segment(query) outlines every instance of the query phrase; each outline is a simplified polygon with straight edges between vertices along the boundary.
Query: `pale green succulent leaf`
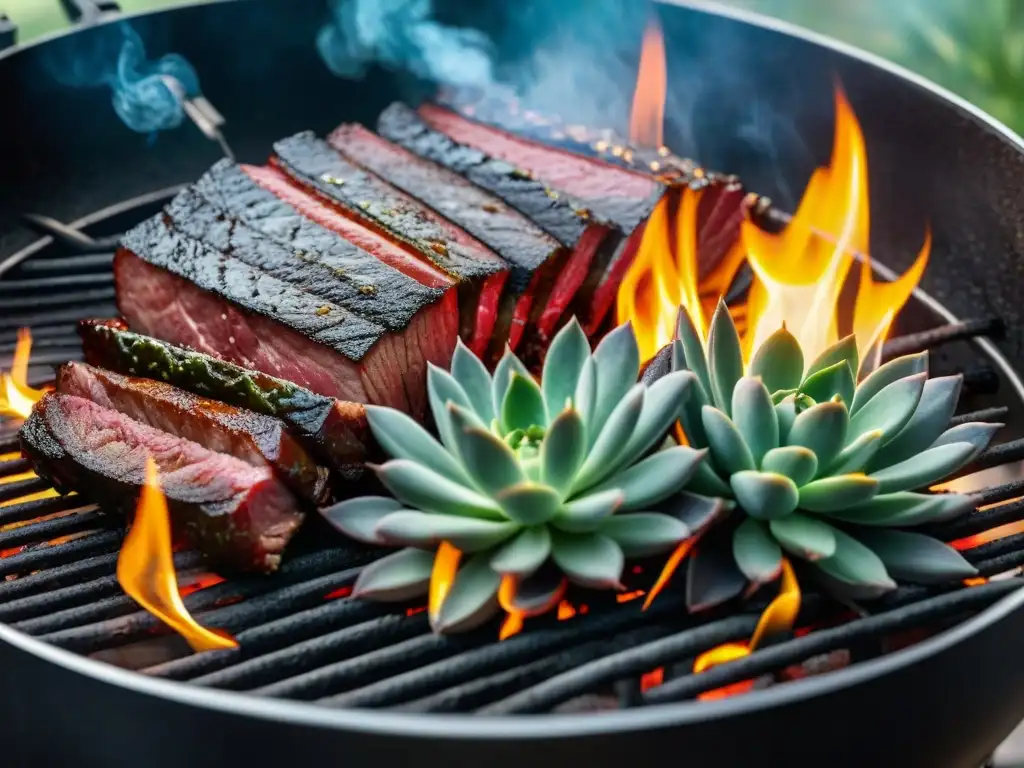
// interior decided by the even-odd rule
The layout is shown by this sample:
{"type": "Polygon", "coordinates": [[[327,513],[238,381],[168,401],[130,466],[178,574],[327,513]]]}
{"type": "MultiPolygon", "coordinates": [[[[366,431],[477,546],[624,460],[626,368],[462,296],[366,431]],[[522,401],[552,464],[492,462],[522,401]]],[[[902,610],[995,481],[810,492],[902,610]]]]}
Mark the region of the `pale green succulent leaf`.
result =
{"type": "Polygon", "coordinates": [[[782,564],[782,552],[780,546],[770,535],[762,522],[749,516],[734,531],[732,539],[732,551],[736,564],[747,578],[756,584],[773,582],[780,575],[782,564]]]}
{"type": "Polygon", "coordinates": [[[889,574],[896,579],[923,584],[938,584],[952,582],[975,576],[978,571],[961,554],[948,545],[929,536],[905,531],[878,529],[861,529],[856,532],[856,537],[882,560],[889,574]]]}
{"type": "Polygon", "coordinates": [[[883,433],[879,430],[874,430],[863,433],[848,445],[843,448],[823,474],[841,475],[862,472],[870,463],[873,457],[881,450],[883,433]]]}
{"type": "Polygon", "coordinates": [[[686,446],[676,446],[653,454],[588,491],[588,495],[608,490],[621,490],[624,495],[622,511],[636,510],[650,507],[683,489],[705,456],[706,451],[698,451],[686,446]]]}
{"type": "Polygon", "coordinates": [[[940,481],[970,461],[975,451],[974,446],[969,443],[951,443],[926,450],[904,461],[873,473],[869,476],[879,482],[880,493],[889,493],[925,488],[940,481]]]}
{"type": "Polygon", "coordinates": [[[563,506],[552,522],[555,527],[566,532],[575,533],[592,532],[598,530],[604,520],[620,509],[625,500],[625,495],[622,490],[612,489],[586,495],[572,501],[563,506]]]}
{"type": "Polygon", "coordinates": [[[855,414],[869,401],[885,387],[901,379],[928,371],[928,352],[922,352],[917,354],[899,357],[882,365],[865,378],[858,386],[851,408],[851,414],[855,414]]]}
{"type": "Polygon", "coordinates": [[[795,397],[796,391],[794,391],[775,403],[776,414],[779,426],[779,438],[780,446],[784,446],[788,444],[789,436],[798,413],[795,397]]]}
{"type": "Polygon", "coordinates": [[[485,424],[490,424],[496,415],[493,402],[491,377],[483,363],[477,357],[463,342],[460,337],[457,341],[451,364],[451,374],[462,388],[478,418],[485,424]]]}
{"type": "Polygon", "coordinates": [[[670,430],[678,417],[683,403],[689,399],[697,384],[694,374],[688,371],[670,372],[647,388],[642,411],[627,445],[617,458],[611,470],[615,471],[634,462],[652,449],[670,430]]]}
{"type": "Polygon", "coordinates": [[[790,514],[796,509],[799,496],[797,487],[790,478],[780,474],[754,471],[741,471],[730,476],[730,484],[733,494],[741,508],[750,516],[762,520],[770,520],[790,514]]]}
{"type": "MultiPolygon", "coordinates": [[[[495,496],[505,489],[525,481],[527,478],[516,456],[506,443],[489,431],[476,428],[456,429],[460,453],[464,457],[463,462],[476,488],[488,496],[495,496]]],[[[456,406],[449,406],[454,411],[456,406]]]]}
{"type": "Polygon", "coordinates": [[[467,410],[472,410],[472,406],[467,395],[458,382],[446,371],[431,363],[428,365],[427,382],[428,398],[435,424],[443,445],[454,457],[458,458],[457,445],[453,435],[453,429],[448,416],[447,404],[451,402],[467,410]]]}
{"type": "Polygon", "coordinates": [[[531,378],[528,370],[506,344],[506,351],[496,366],[492,378],[492,404],[495,417],[500,419],[502,408],[513,374],[517,373],[524,378],[531,378]]]}
{"type": "Polygon", "coordinates": [[[510,601],[512,608],[521,612],[526,616],[534,616],[542,614],[554,608],[562,600],[569,582],[563,574],[553,567],[546,567],[535,573],[521,580],[517,583],[515,592],[510,601]]]}
{"type": "Polygon", "coordinates": [[[920,401],[912,417],[899,433],[885,445],[885,450],[876,456],[870,467],[872,471],[896,464],[910,458],[932,446],[947,428],[958,404],[962,382],[962,375],[933,378],[925,382],[920,401]]]}
{"type": "Polygon", "coordinates": [[[368,496],[346,500],[320,510],[324,518],[335,528],[345,535],[363,543],[381,545],[386,544],[375,532],[377,523],[389,514],[403,509],[402,503],[391,497],[368,496]]]}
{"type": "Polygon", "coordinates": [[[718,521],[729,511],[734,507],[734,503],[720,497],[711,497],[685,491],[673,495],[658,504],[653,510],[661,514],[671,516],[684,524],[692,535],[701,533],[714,523],[718,521]]]}
{"type": "Polygon", "coordinates": [[[386,601],[405,601],[426,594],[429,587],[435,553],[413,548],[406,548],[390,554],[365,566],[353,586],[352,597],[365,598],[386,601]]]}
{"type": "Polygon", "coordinates": [[[585,362],[591,353],[589,342],[578,321],[574,316],[556,335],[549,348],[544,363],[541,380],[544,399],[548,414],[552,417],[563,410],[567,401],[575,398],[577,384],[585,362]]]}
{"type": "Polygon", "coordinates": [[[836,549],[836,541],[833,527],[822,521],[810,516],[795,513],[784,517],[769,521],[770,531],[777,541],[789,552],[805,560],[814,561],[833,556],[836,549]]]}
{"type": "Polygon", "coordinates": [[[526,481],[505,489],[494,496],[507,516],[520,525],[537,525],[548,522],[558,513],[561,506],[561,495],[551,487],[543,484],[526,481]]]}
{"type": "Polygon", "coordinates": [[[681,306],[677,318],[677,338],[673,344],[672,357],[672,371],[690,370],[694,373],[706,393],[711,393],[711,383],[705,350],[701,339],[686,308],[681,306]]]}
{"type": "Polygon", "coordinates": [[[547,426],[547,414],[542,391],[532,377],[513,372],[502,404],[500,417],[503,434],[507,434],[517,429],[525,430],[532,426],[547,426]]]}
{"type": "Polygon", "coordinates": [[[814,452],[818,460],[819,468],[829,466],[845,445],[849,426],[849,418],[845,404],[831,401],[814,405],[796,416],[786,442],[790,445],[803,446],[814,452]]]}
{"type": "Polygon", "coordinates": [[[709,405],[702,408],[702,421],[714,465],[722,474],[730,474],[755,468],[754,456],[739,430],[731,419],[719,409],[709,405]]]}
{"type": "Polygon", "coordinates": [[[691,535],[689,528],[677,518],[656,512],[635,512],[616,515],[605,518],[599,530],[618,544],[627,558],[636,558],[652,556],[669,551],[691,535]]]}
{"type": "Polygon", "coordinates": [[[855,380],[859,369],[859,359],[855,335],[851,334],[830,346],[811,362],[804,377],[806,379],[823,370],[839,362],[846,362],[855,380]]]}
{"type": "Polygon", "coordinates": [[[997,431],[1005,425],[1000,423],[971,422],[958,425],[947,430],[929,447],[933,448],[959,442],[966,442],[972,444],[975,450],[971,458],[975,458],[986,449],[997,431]]]}
{"type": "Polygon", "coordinates": [[[888,591],[896,587],[880,558],[866,546],[839,529],[832,529],[835,540],[835,551],[831,556],[818,561],[816,565],[823,572],[843,585],[861,588],[872,594],[888,591]]]}
{"type": "Polygon", "coordinates": [[[908,527],[935,522],[942,522],[953,519],[973,510],[975,506],[970,497],[958,494],[926,494],[910,492],[898,492],[889,494],[879,495],[867,502],[828,513],[829,517],[866,526],[893,527],[908,527]]]}
{"type": "Polygon", "coordinates": [[[708,337],[707,352],[711,389],[710,394],[716,407],[726,414],[731,416],[732,394],[736,384],[743,375],[743,361],[739,337],[725,302],[721,300],[711,320],[708,337]]]}
{"type": "Polygon", "coordinates": [[[588,449],[589,447],[589,435],[593,427],[592,416],[594,412],[597,395],[597,376],[595,363],[593,357],[588,357],[585,361],[578,379],[573,403],[576,410],[580,413],[588,432],[588,449]]]}
{"type": "Polygon", "coordinates": [[[869,431],[881,431],[883,446],[893,439],[903,429],[913,416],[920,402],[928,374],[922,373],[906,377],[884,387],[850,419],[849,439],[852,440],[869,431]]]}
{"type": "Polygon", "coordinates": [[[849,474],[821,478],[801,487],[799,491],[799,508],[813,512],[828,513],[863,503],[875,497],[879,490],[879,482],[862,474],[849,474]]]}
{"type": "Polygon", "coordinates": [[[798,341],[784,326],[778,330],[762,343],[754,353],[749,365],[747,375],[761,378],[770,393],[775,393],[787,390],[795,391],[801,382],[804,368],[804,360],[803,353],[798,341]]]}
{"type": "Polygon", "coordinates": [[[542,481],[564,496],[568,492],[577,473],[586,458],[587,443],[585,426],[579,413],[571,408],[560,413],[551,424],[544,437],[540,447],[541,477],[542,481]]]}
{"type": "Polygon", "coordinates": [[[506,519],[497,503],[476,491],[453,481],[416,462],[404,459],[395,459],[374,468],[378,478],[393,495],[407,506],[426,511],[442,514],[452,514],[500,521],[506,519]]]}
{"type": "Polygon", "coordinates": [[[699,449],[708,448],[708,440],[703,426],[702,415],[703,406],[710,405],[710,398],[698,380],[688,389],[688,396],[684,398],[679,416],[679,422],[690,446],[699,449]]]}
{"type": "Polygon", "coordinates": [[[579,493],[594,485],[612,473],[618,466],[618,458],[625,450],[643,411],[647,387],[642,384],[635,384],[616,406],[606,420],[600,434],[591,447],[571,486],[571,493],[579,493]]]}
{"type": "Polygon", "coordinates": [[[733,494],[727,480],[723,480],[717,473],[709,461],[705,460],[699,464],[692,478],[687,485],[687,489],[696,493],[712,497],[731,498],[733,494]]]}
{"type": "Polygon", "coordinates": [[[850,369],[849,364],[845,361],[840,361],[815,373],[807,378],[799,388],[799,392],[808,396],[817,402],[821,403],[829,401],[838,395],[844,403],[849,404],[853,399],[856,386],[854,376],[850,369]]]}
{"type": "Polygon", "coordinates": [[[552,559],[571,581],[585,587],[600,589],[616,589],[621,587],[621,578],[624,561],[623,551],[613,539],[600,533],[572,534],[554,532],[552,536],[552,559]]]}
{"type": "Polygon", "coordinates": [[[497,550],[490,559],[491,568],[501,574],[509,574],[524,578],[535,572],[549,557],[551,549],[551,537],[547,526],[537,526],[524,529],[517,536],[497,550]]]}
{"type": "Polygon", "coordinates": [[[458,570],[450,588],[436,616],[430,618],[435,632],[446,633],[464,631],[480,625],[498,612],[497,592],[501,576],[489,567],[489,553],[481,553],[469,558],[458,570]]]}
{"type": "Polygon", "coordinates": [[[759,465],[765,454],[779,446],[779,425],[775,409],[769,391],[761,380],[750,377],[742,377],[734,389],[732,404],[732,420],[750,451],[755,467],[759,465]]]}
{"type": "Polygon", "coordinates": [[[592,413],[588,415],[587,421],[589,442],[593,445],[613,410],[637,381],[640,365],[639,348],[631,323],[625,323],[607,334],[598,345],[593,355],[596,384],[596,396],[592,413]]]}
{"type": "Polygon", "coordinates": [[[418,423],[406,414],[393,408],[367,405],[366,410],[368,423],[376,441],[387,454],[394,458],[408,459],[424,465],[452,480],[463,483],[468,483],[468,477],[458,460],[418,423]]]}
{"type": "Polygon", "coordinates": [[[779,474],[787,476],[799,487],[813,479],[818,468],[817,458],[813,451],[803,446],[787,446],[776,448],[766,453],[761,463],[761,471],[779,474]]]}
{"type": "Polygon", "coordinates": [[[511,521],[499,522],[452,515],[436,514],[410,510],[400,510],[389,514],[380,519],[375,528],[375,534],[387,545],[425,548],[434,549],[443,541],[447,541],[461,551],[470,553],[489,549],[511,537],[521,528],[511,521]]]}

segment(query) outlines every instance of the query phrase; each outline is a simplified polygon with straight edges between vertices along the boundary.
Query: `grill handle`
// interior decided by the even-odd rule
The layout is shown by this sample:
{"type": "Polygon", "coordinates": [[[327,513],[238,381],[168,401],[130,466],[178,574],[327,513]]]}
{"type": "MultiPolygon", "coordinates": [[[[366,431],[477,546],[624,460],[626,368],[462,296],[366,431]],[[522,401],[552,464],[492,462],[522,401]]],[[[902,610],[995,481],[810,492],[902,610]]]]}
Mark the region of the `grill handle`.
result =
{"type": "Polygon", "coordinates": [[[60,4],[67,18],[73,23],[85,25],[90,25],[120,13],[121,9],[116,0],[60,0],[60,4]]]}

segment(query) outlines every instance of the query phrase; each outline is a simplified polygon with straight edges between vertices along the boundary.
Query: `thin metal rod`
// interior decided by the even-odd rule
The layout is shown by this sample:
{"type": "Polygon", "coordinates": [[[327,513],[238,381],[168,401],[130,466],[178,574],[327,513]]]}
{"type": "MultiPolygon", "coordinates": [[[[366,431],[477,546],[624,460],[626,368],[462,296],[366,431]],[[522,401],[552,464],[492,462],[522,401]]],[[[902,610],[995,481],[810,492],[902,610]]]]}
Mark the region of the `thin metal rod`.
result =
{"type": "Polygon", "coordinates": [[[6,483],[0,485],[0,502],[6,502],[25,496],[47,490],[52,486],[47,480],[37,477],[6,483]]]}
{"type": "Polygon", "coordinates": [[[106,531],[89,535],[63,544],[34,548],[0,559],[0,577],[16,574],[27,573],[71,562],[86,556],[117,550],[123,537],[119,531],[106,531]]]}
{"type": "Polygon", "coordinates": [[[999,406],[990,408],[982,409],[955,416],[951,419],[950,424],[951,427],[973,422],[1001,422],[1009,416],[1010,409],[1005,406],[999,406]]]}
{"type": "Polygon", "coordinates": [[[965,320],[940,326],[921,332],[903,335],[889,340],[883,346],[882,355],[883,361],[904,355],[930,350],[951,342],[973,338],[979,336],[987,336],[991,338],[1002,338],[1005,334],[1005,324],[999,316],[965,320]]]}
{"type": "Polygon", "coordinates": [[[58,517],[17,527],[0,532],[0,549],[8,549],[28,544],[49,541],[64,536],[105,527],[110,524],[111,518],[96,510],[82,512],[74,512],[58,517]]]}

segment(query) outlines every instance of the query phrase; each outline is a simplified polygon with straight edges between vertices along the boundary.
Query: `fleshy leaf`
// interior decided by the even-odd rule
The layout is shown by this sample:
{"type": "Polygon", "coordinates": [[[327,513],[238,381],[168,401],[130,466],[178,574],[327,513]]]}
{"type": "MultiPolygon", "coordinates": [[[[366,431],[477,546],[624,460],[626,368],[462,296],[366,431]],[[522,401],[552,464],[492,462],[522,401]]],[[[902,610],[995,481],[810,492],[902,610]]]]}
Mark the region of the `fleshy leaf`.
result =
{"type": "Polygon", "coordinates": [[[938,584],[961,580],[976,575],[978,571],[961,554],[951,547],[931,537],[913,532],[879,529],[861,529],[856,532],[856,537],[880,558],[891,576],[897,579],[924,584],[938,584]]]}
{"type": "Polygon", "coordinates": [[[955,518],[974,509],[974,503],[970,497],[957,494],[925,494],[909,492],[899,492],[890,494],[880,495],[867,502],[828,513],[830,517],[867,526],[896,527],[914,526],[932,522],[941,522],[955,518]]]}
{"type": "Polygon", "coordinates": [[[828,513],[863,503],[875,497],[879,490],[879,482],[862,474],[850,474],[821,478],[801,487],[799,491],[799,508],[820,513],[828,513]]]}
{"type": "Polygon", "coordinates": [[[673,352],[672,363],[674,371],[691,370],[695,375],[706,393],[711,393],[711,384],[705,351],[701,340],[686,309],[681,306],[677,318],[677,344],[673,344],[673,352]]]}
{"type": "Polygon", "coordinates": [[[592,428],[592,415],[594,411],[597,395],[597,375],[593,357],[588,357],[585,361],[578,380],[575,393],[574,404],[575,408],[580,414],[589,432],[592,428]]]}
{"type": "Polygon", "coordinates": [[[463,464],[475,486],[485,495],[494,496],[506,488],[524,481],[526,477],[516,456],[506,443],[489,431],[478,428],[464,428],[464,415],[457,406],[449,405],[450,418],[455,429],[454,436],[458,443],[460,454],[463,458],[463,464]]]}
{"type": "Polygon", "coordinates": [[[569,582],[555,566],[546,567],[517,583],[515,595],[511,599],[509,607],[519,612],[525,617],[541,615],[555,607],[563,598],[569,582]]]}
{"type": "Polygon", "coordinates": [[[609,537],[599,533],[579,534],[556,533],[552,537],[552,558],[570,580],[582,586],[600,589],[619,588],[624,561],[623,551],[616,542],[609,537]]]}
{"type": "Polygon", "coordinates": [[[376,600],[391,601],[403,601],[427,594],[435,555],[431,552],[412,548],[406,548],[388,555],[365,566],[353,587],[352,597],[368,597],[376,600]]]}
{"type": "Polygon", "coordinates": [[[687,489],[703,495],[731,498],[732,492],[727,481],[722,479],[716,472],[710,461],[704,460],[698,466],[693,477],[687,485],[687,489]]]}
{"type": "Polygon", "coordinates": [[[541,389],[531,377],[514,372],[511,377],[501,408],[501,424],[503,433],[507,434],[517,429],[525,430],[532,426],[547,426],[547,414],[541,389]]]}
{"type": "Polygon", "coordinates": [[[969,443],[951,443],[926,450],[904,461],[873,473],[869,476],[880,484],[880,493],[889,493],[925,488],[940,481],[970,461],[975,452],[974,446],[969,443]]]}
{"type": "Polygon", "coordinates": [[[546,485],[526,481],[505,489],[496,495],[496,499],[509,518],[522,525],[538,525],[551,520],[558,512],[561,506],[561,495],[552,488],[546,485]]]}
{"type": "Polygon", "coordinates": [[[737,501],[746,513],[757,519],[768,520],[788,515],[796,509],[798,501],[798,490],[792,480],[781,474],[752,471],[743,471],[731,475],[730,484],[737,501]]]}
{"type": "Polygon", "coordinates": [[[537,526],[525,529],[509,542],[501,547],[490,559],[491,568],[500,574],[511,574],[521,577],[528,576],[538,569],[548,558],[551,548],[551,538],[547,526],[537,526]]]}
{"type": "Polygon", "coordinates": [[[591,532],[599,529],[603,520],[612,515],[621,507],[625,499],[625,495],[621,490],[612,489],[596,493],[592,493],[565,504],[552,522],[554,526],[564,531],[576,533],[591,532]]]}
{"type": "Polygon", "coordinates": [[[589,440],[592,446],[613,410],[637,381],[640,363],[638,345],[631,323],[625,323],[607,334],[598,345],[593,354],[597,388],[597,394],[592,414],[588,414],[587,423],[589,440]]]}
{"type": "Polygon", "coordinates": [[[392,408],[367,405],[366,410],[368,423],[377,442],[391,457],[409,459],[418,462],[451,479],[460,482],[468,482],[468,477],[456,459],[431,435],[417,422],[404,413],[392,408]]]}
{"type": "Polygon", "coordinates": [[[728,511],[733,507],[732,503],[720,497],[711,497],[685,491],[669,497],[654,508],[658,513],[674,517],[684,524],[692,534],[700,533],[717,521],[728,511]]]}
{"type": "Polygon", "coordinates": [[[453,438],[452,429],[448,416],[447,404],[451,402],[468,410],[473,410],[468,397],[456,380],[448,372],[431,363],[428,364],[427,383],[428,397],[434,421],[443,445],[458,458],[457,445],[453,438]]]}
{"type": "Polygon", "coordinates": [[[541,480],[561,494],[567,493],[576,475],[586,456],[587,444],[585,427],[579,413],[568,408],[555,418],[548,429],[540,446],[541,480]]]}
{"type": "Polygon", "coordinates": [[[882,446],[882,433],[879,429],[862,434],[841,451],[828,469],[820,474],[832,474],[837,475],[861,472],[870,464],[872,458],[878,453],[882,446]]]}
{"type": "Polygon", "coordinates": [[[779,428],[777,416],[769,391],[761,381],[755,378],[743,377],[737,383],[733,393],[732,406],[732,418],[752,456],[753,466],[743,469],[751,469],[759,465],[765,454],[779,446],[779,428]]]}
{"type": "Polygon", "coordinates": [[[753,454],[736,426],[728,416],[720,410],[709,405],[702,408],[702,421],[715,467],[724,474],[731,474],[741,471],[754,469],[755,465],[753,454]]]}
{"type": "Polygon", "coordinates": [[[858,386],[851,408],[851,414],[858,412],[864,405],[884,388],[898,380],[921,373],[926,373],[928,369],[928,352],[922,352],[917,354],[900,357],[892,360],[882,365],[865,378],[858,386]]]}
{"type": "Polygon", "coordinates": [[[574,316],[556,335],[549,347],[544,363],[542,377],[542,388],[548,414],[552,416],[561,412],[565,407],[567,400],[574,398],[578,381],[584,364],[591,352],[589,342],[577,320],[574,316]]]}
{"type": "Polygon", "coordinates": [[[434,514],[409,510],[402,510],[391,513],[380,520],[375,529],[376,535],[387,544],[395,546],[408,546],[433,549],[443,541],[447,541],[462,552],[475,552],[488,549],[506,540],[519,530],[519,526],[512,522],[498,522],[454,515],[434,514]]]}
{"type": "Polygon", "coordinates": [[[747,375],[761,378],[770,393],[775,393],[781,390],[797,389],[801,382],[804,365],[803,354],[797,339],[783,326],[762,343],[755,352],[748,367],[747,375]]]}
{"type": "Polygon", "coordinates": [[[859,360],[855,334],[851,334],[837,342],[825,350],[814,360],[809,365],[804,379],[809,378],[815,374],[839,362],[846,362],[850,368],[855,380],[859,369],[859,360]]]}
{"type": "Polygon", "coordinates": [[[927,374],[922,373],[901,379],[885,387],[861,408],[855,416],[850,419],[850,428],[849,432],[851,440],[869,431],[881,430],[883,446],[895,437],[911,419],[921,399],[927,374]]]}
{"type": "Polygon", "coordinates": [[[720,301],[711,321],[708,336],[707,352],[711,390],[710,394],[713,398],[715,406],[727,415],[731,415],[732,395],[733,389],[743,374],[743,363],[740,343],[737,331],[724,301],[720,301]]]}
{"type": "Polygon", "coordinates": [[[885,445],[885,449],[870,466],[872,471],[904,461],[929,448],[946,430],[958,404],[962,382],[962,375],[956,375],[931,379],[925,382],[920,401],[911,419],[895,437],[885,445]]]}
{"type": "Polygon", "coordinates": [[[775,405],[777,419],[779,426],[779,442],[782,447],[788,444],[789,436],[798,414],[795,398],[796,391],[785,397],[775,405]]]}
{"type": "Polygon", "coordinates": [[[780,546],[767,532],[762,522],[749,516],[735,530],[732,540],[732,552],[738,567],[750,581],[759,584],[773,581],[780,575],[782,562],[782,552],[780,546]]]}
{"type": "Polygon", "coordinates": [[[607,490],[621,490],[624,495],[622,511],[627,511],[650,507],[682,489],[693,475],[706,453],[682,445],[657,452],[588,491],[588,495],[607,490]]]}
{"type": "Polygon", "coordinates": [[[388,514],[404,509],[402,504],[395,499],[388,497],[369,496],[346,500],[320,510],[321,514],[332,526],[347,536],[363,543],[381,545],[385,543],[375,532],[376,524],[388,514]]]}
{"type": "Polygon", "coordinates": [[[787,440],[788,444],[806,447],[814,452],[818,460],[819,468],[829,466],[845,445],[849,424],[849,418],[845,404],[831,401],[814,405],[796,416],[787,440]]]}
{"type": "Polygon", "coordinates": [[[804,446],[787,446],[774,449],[765,454],[761,464],[762,471],[784,475],[790,478],[799,487],[810,481],[818,470],[818,462],[815,453],[804,446]]]}
{"type": "Polygon", "coordinates": [[[614,515],[605,519],[599,531],[619,544],[625,556],[629,558],[646,557],[663,553],[673,548],[691,535],[688,527],[675,517],[654,512],[637,512],[614,515]]]}
{"type": "Polygon", "coordinates": [[[769,525],[772,535],[789,552],[806,560],[814,561],[832,556],[837,548],[833,527],[815,518],[795,513],[785,517],[770,521],[769,525]]]}
{"type": "Polygon", "coordinates": [[[611,471],[615,471],[634,462],[652,449],[669,430],[677,419],[683,402],[689,397],[692,390],[696,388],[696,380],[692,371],[671,372],[656,382],[647,389],[641,414],[626,447],[619,455],[611,471]]]}
{"type": "Polygon", "coordinates": [[[972,459],[976,457],[984,451],[997,431],[1005,425],[999,423],[970,422],[948,429],[932,444],[932,448],[959,442],[971,443],[975,449],[972,459]]]}
{"type": "Polygon", "coordinates": [[[643,410],[645,401],[646,387],[641,384],[635,384],[613,410],[606,420],[600,434],[592,446],[571,487],[573,493],[578,493],[595,484],[609,475],[616,467],[618,457],[626,448],[643,410]]]}
{"type": "Polygon", "coordinates": [[[491,376],[484,365],[459,338],[457,342],[450,369],[453,377],[461,386],[478,418],[485,424],[490,424],[496,415],[493,404],[491,376]]]}
{"type": "Polygon", "coordinates": [[[377,476],[393,495],[408,506],[427,511],[445,514],[453,514],[501,521],[504,516],[495,502],[467,487],[459,484],[413,461],[398,458],[375,468],[377,476]]]}
{"type": "Polygon", "coordinates": [[[826,402],[838,395],[844,403],[849,404],[854,396],[855,386],[855,380],[848,363],[844,360],[823,369],[810,376],[801,384],[799,391],[819,403],[826,402]]]}
{"type": "Polygon", "coordinates": [[[506,350],[503,356],[496,366],[492,379],[492,401],[495,417],[500,418],[505,397],[513,375],[517,373],[524,377],[529,378],[530,374],[526,368],[514,353],[506,345],[506,350]]]}
{"type": "Polygon", "coordinates": [[[501,576],[489,567],[489,555],[485,552],[472,557],[459,569],[432,626],[436,632],[443,633],[464,631],[480,625],[492,616],[498,611],[497,592],[501,576]]]}
{"type": "Polygon", "coordinates": [[[704,430],[702,419],[702,410],[705,405],[710,405],[710,397],[697,379],[688,390],[688,396],[682,400],[679,422],[690,446],[698,449],[708,447],[707,437],[704,430]]]}
{"type": "Polygon", "coordinates": [[[740,595],[748,585],[748,579],[738,567],[730,550],[728,540],[705,540],[695,548],[689,559],[686,584],[686,599],[689,612],[694,613],[713,608],[740,595]]]}
{"type": "Polygon", "coordinates": [[[843,584],[866,589],[870,593],[884,592],[896,587],[881,559],[868,548],[849,535],[838,529],[832,529],[835,540],[835,551],[830,557],[819,560],[816,564],[824,573],[843,584]]]}

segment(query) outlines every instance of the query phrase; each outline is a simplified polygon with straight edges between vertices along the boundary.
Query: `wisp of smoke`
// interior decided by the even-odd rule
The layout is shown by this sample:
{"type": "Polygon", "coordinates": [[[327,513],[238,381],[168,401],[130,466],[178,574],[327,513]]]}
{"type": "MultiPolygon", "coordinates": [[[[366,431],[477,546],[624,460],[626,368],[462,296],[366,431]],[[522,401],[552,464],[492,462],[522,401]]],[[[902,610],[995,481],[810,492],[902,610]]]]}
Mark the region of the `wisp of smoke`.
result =
{"type": "Polygon", "coordinates": [[[148,60],[141,38],[129,24],[123,22],[92,31],[89,35],[79,35],[80,42],[62,50],[61,55],[47,62],[56,80],[67,86],[89,88],[109,87],[114,110],[127,127],[136,132],[151,133],[179,127],[185,116],[182,101],[200,94],[198,77],[190,63],[179,54],[168,54],[154,61],[148,60]]]}

